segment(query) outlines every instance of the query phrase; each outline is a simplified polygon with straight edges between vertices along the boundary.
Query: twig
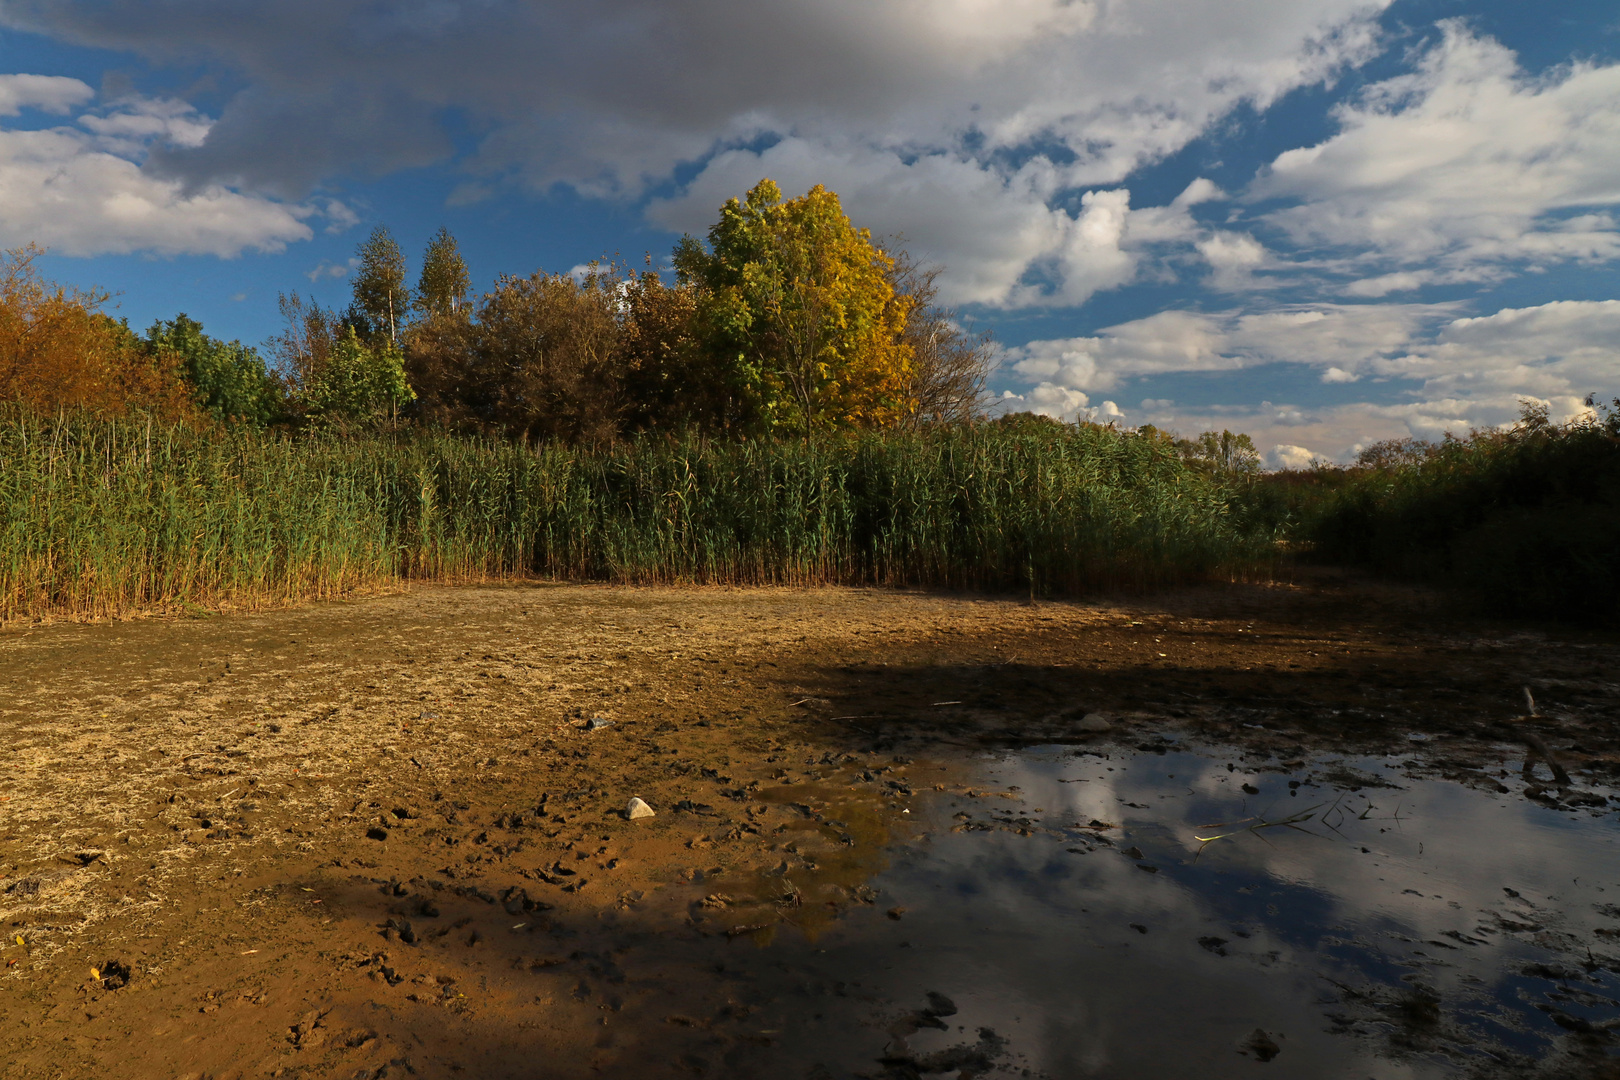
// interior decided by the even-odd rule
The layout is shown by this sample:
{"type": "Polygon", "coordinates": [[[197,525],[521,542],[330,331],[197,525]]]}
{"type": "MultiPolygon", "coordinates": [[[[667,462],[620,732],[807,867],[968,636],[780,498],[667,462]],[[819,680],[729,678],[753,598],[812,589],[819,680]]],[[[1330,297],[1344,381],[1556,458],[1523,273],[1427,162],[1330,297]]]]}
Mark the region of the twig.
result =
{"type": "Polygon", "coordinates": [[[1207,837],[1195,835],[1194,839],[1199,841],[1203,845],[1244,832],[1260,835],[1260,830],[1277,827],[1287,827],[1313,835],[1308,830],[1298,829],[1299,824],[1315,816],[1315,811],[1328,804],[1324,802],[1313,805],[1277,821],[1270,821],[1261,816],[1246,818],[1231,822],[1212,823],[1202,828],[1220,828],[1252,821],[1257,823],[1244,828],[1207,837]]]}

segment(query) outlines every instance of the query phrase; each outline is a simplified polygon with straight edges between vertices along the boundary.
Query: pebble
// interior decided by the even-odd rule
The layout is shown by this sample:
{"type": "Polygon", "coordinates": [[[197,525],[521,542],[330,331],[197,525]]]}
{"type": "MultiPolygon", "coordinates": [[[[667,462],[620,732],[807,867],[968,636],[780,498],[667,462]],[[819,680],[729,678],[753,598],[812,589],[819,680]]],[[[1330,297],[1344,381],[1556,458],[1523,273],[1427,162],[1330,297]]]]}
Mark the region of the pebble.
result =
{"type": "Polygon", "coordinates": [[[645,801],[638,797],[632,797],[629,801],[626,812],[627,818],[633,820],[655,816],[655,811],[645,801]]]}
{"type": "Polygon", "coordinates": [[[1113,725],[1099,713],[1089,713],[1082,717],[1076,724],[1076,730],[1086,733],[1105,733],[1113,730],[1113,725]]]}

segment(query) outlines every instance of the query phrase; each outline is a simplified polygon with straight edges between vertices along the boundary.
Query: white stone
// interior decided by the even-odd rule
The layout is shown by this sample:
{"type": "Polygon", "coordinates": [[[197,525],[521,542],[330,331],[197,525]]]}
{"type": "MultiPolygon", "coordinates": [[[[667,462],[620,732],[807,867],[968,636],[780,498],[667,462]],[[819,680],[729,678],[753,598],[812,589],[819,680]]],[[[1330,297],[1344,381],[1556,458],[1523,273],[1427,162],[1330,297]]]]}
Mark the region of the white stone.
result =
{"type": "Polygon", "coordinates": [[[1088,713],[1075,725],[1078,731],[1086,733],[1104,733],[1113,730],[1113,726],[1103,715],[1096,713],[1088,713]]]}
{"type": "Polygon", "coordinates": [[[653,817],[655,812],[648,803],[638,797],[632,797],[629,801],[626,813],[630,820],[653,817]]]}

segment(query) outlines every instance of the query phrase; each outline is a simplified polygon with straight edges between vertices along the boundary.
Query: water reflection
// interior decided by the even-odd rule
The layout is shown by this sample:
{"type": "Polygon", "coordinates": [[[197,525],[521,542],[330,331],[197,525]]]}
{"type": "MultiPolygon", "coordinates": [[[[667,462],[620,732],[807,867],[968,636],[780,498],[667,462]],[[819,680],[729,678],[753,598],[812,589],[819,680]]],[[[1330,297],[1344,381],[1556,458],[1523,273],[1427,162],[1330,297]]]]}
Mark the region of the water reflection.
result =
{"type": "Polygon", "coordinates": [[[880,899],[815,927],[814,938],[783,933],[764,949],[734,942],[727,967],[753,989],[763,1040],[734,1048],[725,1059],[733,1072],[811,1076],[1042,1075],[1055,1077],[1248,1076],[1262,1060],[1283,1075],[1387,1080],[1468,1075],[1481,1067],[1523,1076],[1539,1061],[1554,1075],[1579,1075],[1614,1063],[1610,1034],[1619,1016],[1620,832],[1613,813],[1561,812],[1509,795],[1406,777],[1392,760],[1245,761],[1184,749],[1109,754],[1064,747],[1037,747],[986,760],[978,796],[937,796],[912,803],[922,840],[890,848],[890,867],[870,882],[880,899]]]}

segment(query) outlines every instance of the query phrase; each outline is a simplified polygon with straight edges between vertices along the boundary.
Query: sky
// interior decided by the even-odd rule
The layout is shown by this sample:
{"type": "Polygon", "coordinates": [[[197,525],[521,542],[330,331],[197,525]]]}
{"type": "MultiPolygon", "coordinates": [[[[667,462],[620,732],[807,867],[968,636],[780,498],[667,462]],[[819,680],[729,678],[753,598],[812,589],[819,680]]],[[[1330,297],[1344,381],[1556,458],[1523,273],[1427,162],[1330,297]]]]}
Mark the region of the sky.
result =
{"type": "Polygon", "coordinates": [[[1223,428],[1249,433],[1273,469],[1349,459],[1368,443],[1510,423],[1530,398],[1564,419],[1620,394],[1620,16],[1611,0],[759,0],[276,0],[0,0],[0,247],[45,246],[44,273],[64,284],[112,291],[111,310],[138,329],[186,311],[216,336],[258,344],[280,328],[277,294],[295,290],[326,305],[346,305],[354,250],[378,224],[388,226],[413,262],[440,225],[456,236],[480,291],[501,275],[567,271],[598,258],[662,265],[682,233],[703,237],[722,203],[768,175],[792,196],[819,182],[839,193],[855,223],[943,268],[942,291],[967,325],[993,332],[1001,360],[989,383],[998,408],[1192,433],[1223,428]]]}

